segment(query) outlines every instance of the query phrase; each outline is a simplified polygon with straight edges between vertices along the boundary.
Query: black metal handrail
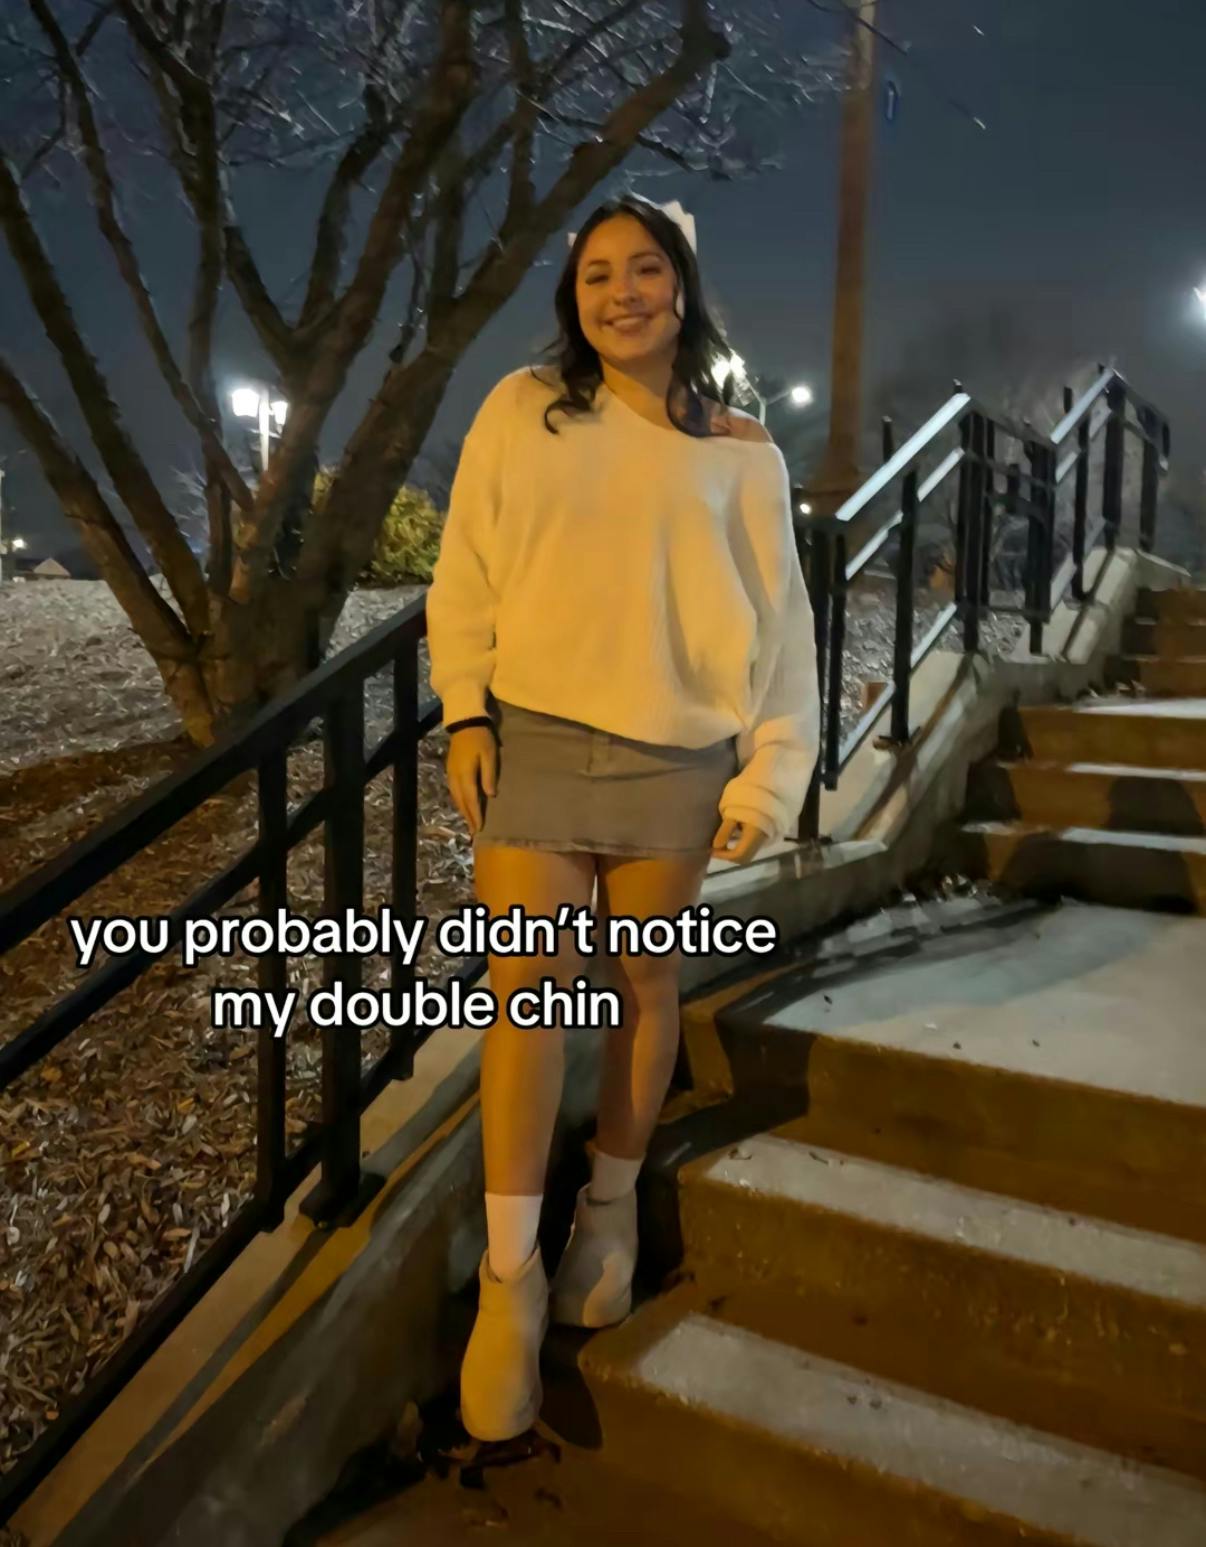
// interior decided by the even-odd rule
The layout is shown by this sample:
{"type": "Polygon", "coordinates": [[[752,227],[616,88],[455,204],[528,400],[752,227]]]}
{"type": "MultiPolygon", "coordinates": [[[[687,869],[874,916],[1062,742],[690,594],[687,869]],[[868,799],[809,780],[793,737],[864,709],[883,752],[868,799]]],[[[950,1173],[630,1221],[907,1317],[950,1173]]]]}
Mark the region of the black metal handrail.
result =
{"type": "Polygon", "coordinates": [[[899,749],[911,742],[910,693],[912,676],[956,621],[962,622],[962,652],[978,652],[981,620],[990,613],[1022,615],[1030,624],[1030,652],[1041,653],[1043,629],[1066,596],[1081,605],[1086,599],[1084,574],[1087,557],[1100,541],[1112,552],[1121,530],[1125,434],[1135,434],[1143,447],[1138,539],[1140,551],[1151,552],[1155,541],[1159,476],[1169,467],[1169,421],[1111,368],[1099,367],[1099,375],[1079,400],[1065,387],[1062,417],[1049,435],[990,411],[957,384],[955,394],[897,450],[890,421],[884,421],[884,462],[832,516],[797,515],[797,540],[813,606],[821,700],[821,743],[817,766],[796,831],[801,842],[820,838],[820,792],[837,788],[842,772],[890,709],[890,731],[877,745],[899,749]],[[895,539],[896,601],[892,679],[847,734],[842,736],[842,690],[848,588],[895,539]],[[955,599],[943,609],[920,642],[915,640],[914,604],[916,541],[922,507],[956,477],[955,599]],[[994,600],[990,584],[993,538],[999,516],[1026,519],[1027,537],[1020,606],[994,600]],[[1069,474],[1074,476],[1071,550],[1055,572],[1058,496],[1069,474]],[[1105,429],[1101,514],[1091,525],[1087,508],[1091,447],[1105,429]],[[898,487],[898,508],[883,516],[852,557],[848,552],[856,525],[863,526],[875,502],[898,487]],[[960,441],[922,477],[922,460],[936,452],[943,437],[956,431],[960,441]],[[998,440],[1019,442],[1025,463],[998,456],[998,440]]]}
{"type": "MultiPolygon", "coordinates": [[[[363,907],[363,794],[369,783],[387,769],[393,769],[391,909],[402,923],[414,923],[417,909],[418,743],[443,717],[438,698],[418,706],[419,647],[427,632],[425,596],[421,596],[194,759],[185,770],[159,782],[84,838],[0,895],[0,954],[14,949],[238,778],[254,771],[258,809],[257,841],[169,913],[169,949],[179,943],[187,920],[211,915],[257,880],[259,909],[268,918],[285,906],[288,854],[320,826],[324,829],[324,913],[337,916],[363,907]],[[289,750],[318,719],[324,742],[324,784],[291,812],[288,807],[286,776],[289,750]],[[369,677],[392,667],[392,728],[370,752],[364,745],[364,693],[369,677]]],[[[361,1036],[356,1024],[323,1028],[321,1047],[321,1114],[287,1150],[285,1118],[286,1068],[284,1043],[268,1024],[258,1033],[256,1081],[256,1178],[252,1195],[188,1271],[182,1274],[90,1381],[0,1481],[0,1523],[10,1516],[256,1235],[279,1224],[287,1198],[319,1164],[320,1180],[300,1206],[317,1224],[345,1223],[356,1215],[384,1180],[361,1172],[360,1115],[389,1082],[412,1076],[415,1056],[433,1028],[391,1027],[389,1047],[367,1070],[361,1071],[361,1036]]],[[[100,965],[0,1049],[1,1093],[159,959],[141,950],[100,965]]],[[[287,960],[278,950],[258,957],[259,987],[280,993],[287,988],[287,960]]],[[[325,959],[324,982],[358,986],[359,956],[325,959]]],[[[414,990],[414,970],[397,949],[391,954],[389,988],[396,993],[414,990]]],[[[481,973],[485,957],[468,958],[448,978],[467,986],[481,973]]]]}

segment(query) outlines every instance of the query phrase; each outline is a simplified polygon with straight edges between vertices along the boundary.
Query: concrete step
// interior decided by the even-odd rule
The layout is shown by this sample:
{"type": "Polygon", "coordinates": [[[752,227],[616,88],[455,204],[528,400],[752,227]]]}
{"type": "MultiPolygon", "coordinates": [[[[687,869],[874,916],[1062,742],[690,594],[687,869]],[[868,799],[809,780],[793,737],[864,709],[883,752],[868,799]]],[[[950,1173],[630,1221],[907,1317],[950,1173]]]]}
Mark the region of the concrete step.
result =
{"type": "Polygon", "coordinates": [[[1206,1478],[1206,1247],[1026,1203],[845,1153],[763,1133],[692,1161],[678,1172],[679,1227],[687,1266],[714,1314],[817,1353],[1071,1438],[1206,1478]]]}
{"type": "Polygon", "coordinates": [[[798,1547],[865,1547],[899,1540],[913,1547],[1004,1547],[1021,1539],[1057,1547],[1199,1547],[1206,1538],[1206,1490],[1192,1480],[1021,1426],[862,1372],[708,1315],[693,1285],[685,1284],[584,1344],[579,1361],[599,1414],[604,1449],[611,1462],[640,1477],[686,1477],[694,1496],[729,1518],[798,1547]]]}
{"type": "Polygon", "coordinates": [[[1149,589],[1141,589],[1137,596],[1135,614],[1137,618],[1179,623],[1206,623],[1206,591],[1189,588],[1153,591],[1149,589]]]}
{"type": "Polygon", "coordinates": [[[960,833],[959,852],[968,874],[986,877],[1002,887],[1028,895],[1067,896],[1122,907],[1151,907],[1206,912],[1206,837],[1143,832],[1106,831],[1085,827],[1049,827],[1036,823],[983,821],[965,824],[960,833]]]}
{"type": "Polygon", "coordinates": [[[993,761],[976,766],[968,777],[966,816],[973,821],[1022,821],[1052,827],[1072,826],[1190,836],[1206,834],[1206,770],[1160,770],[1122,764],[993,761]]]}
{"type": "Polygon", "coordinates": [[[1167,657],[1160,655],[1111,658],[1107,668],[1107,678],[1111,685],[1126,683],[1138,685],[1147,693],[1167,698],[1182,698],[1206,695],[1206,657],[1167,657]]]}
{"type": "Polygon", "coordinates": [[[1168,770],[1192,769],[1206,770],[1206,698],[1156,702],[1123,698],[1100,698],[1067,705],[1037,706],[1008,711],[1002,716],[1001,747],[1006,754],[1028,757],[1038,761],[1070,763],[1085,762],[1119,764],[1168,770]]]}
{"type": "Polygon", "coordinates": [[[1206,1243],[1206,1069],[1200,1031],[1206,994],[1206,934],[1199,919],[1067,902],[1034,919],[930,946],[908,957],[825,979],[803,967],[750,990],[682,1007],[684,1060],[697,1091],[712,1091],[720,1107],[657,1128],[654,1144],[671,1158],[712,1149],[758,1127],[723,1126],[725,1106],[779,1109],[759,1128],[1035,1203],[1206,1243]]]}
{"type": "Polygon", "coordinates": [[[1206,658],[1206,618],[1199,622],[1180,623],[1156,621],[1132,618],[1123,626],[1122,647],[1124,655],[1206,658]]]}

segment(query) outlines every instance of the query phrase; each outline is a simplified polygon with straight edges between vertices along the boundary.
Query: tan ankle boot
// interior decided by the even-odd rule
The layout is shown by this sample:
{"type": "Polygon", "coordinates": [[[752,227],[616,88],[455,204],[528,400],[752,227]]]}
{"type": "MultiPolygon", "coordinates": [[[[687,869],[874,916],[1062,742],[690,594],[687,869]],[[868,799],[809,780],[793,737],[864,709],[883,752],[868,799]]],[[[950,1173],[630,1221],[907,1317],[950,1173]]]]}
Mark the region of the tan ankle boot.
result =
{"type": "Polygon", "coordinates": [[[573,1229],[552,1283],[551,1319],[561,1324],[592,1328],[609,1326],[624,1319],[631,1310],[631,1286],[637,1253],[637,1203],[635,1189],[614,1200],[599,1204],[588,1197],[589,1184],[578,1191],[573,1229]]]}
{"type": "Polygon", "coordinates": [[[538,1245],[517,1276],[500,1282],[490,1270],[487,1250],[479,1263],[479,1309],[462,1363],[460,1379],[461,1419],[468,1433],[479,1440],[498,1441],[512,1438],[534,1425],[543,1397],[539,1363],[540,1349],[548,1324],[548,1286],[538,1245]]]}

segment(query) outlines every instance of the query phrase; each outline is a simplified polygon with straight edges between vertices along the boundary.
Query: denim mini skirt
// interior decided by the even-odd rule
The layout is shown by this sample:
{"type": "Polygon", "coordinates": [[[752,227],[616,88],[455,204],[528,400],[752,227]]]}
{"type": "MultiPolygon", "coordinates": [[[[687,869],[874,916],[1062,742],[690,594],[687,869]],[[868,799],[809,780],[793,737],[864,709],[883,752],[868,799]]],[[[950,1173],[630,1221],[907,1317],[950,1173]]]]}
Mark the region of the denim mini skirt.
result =
{"type": "Polygon", "coordinates": [[[708,854],[721,821],[718,804],[723,789],[739,768],[736,735],[697,749],[643,742],[600,730],[584,723],[508,704],[487,693],[486,710],[494,723],[498,746],[497,790],[493,799],[482,793],[483,823],[473,841],[556,851],[580,851],[621,854],[708,854]]]}

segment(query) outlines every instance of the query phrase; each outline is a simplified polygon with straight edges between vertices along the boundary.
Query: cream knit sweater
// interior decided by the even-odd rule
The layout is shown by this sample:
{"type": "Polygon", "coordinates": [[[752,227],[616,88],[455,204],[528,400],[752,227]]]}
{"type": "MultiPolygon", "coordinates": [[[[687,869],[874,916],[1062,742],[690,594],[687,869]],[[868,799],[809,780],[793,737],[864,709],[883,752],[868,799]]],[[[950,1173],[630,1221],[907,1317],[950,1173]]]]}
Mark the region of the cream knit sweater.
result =
{"type": "Polygon", "coordinates": [[[553,414],[554,436],[541,417],[557,393],[524,367],[505,376],[487,395],[464,442],[426,607],[433,690],[442,701],[444,725],[486,712],[486,694],[528,709],[578,720],[629,739],[699,748],[736,734],[739,769],[719,796],[719,817],[757,824],[775,842],[795,825],[818,753],[819,717],[813,618],[793,537],[788,470],[776,445],[724,436],[701,439],[655,425],[601,385],[591,415],[553,414]]]}

